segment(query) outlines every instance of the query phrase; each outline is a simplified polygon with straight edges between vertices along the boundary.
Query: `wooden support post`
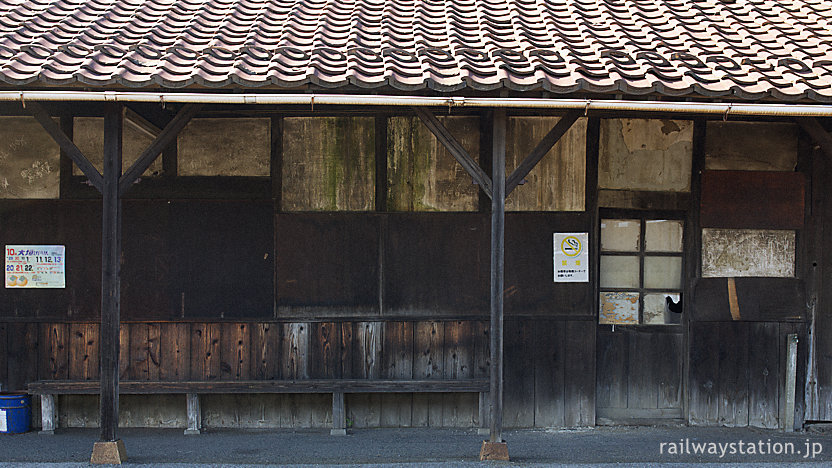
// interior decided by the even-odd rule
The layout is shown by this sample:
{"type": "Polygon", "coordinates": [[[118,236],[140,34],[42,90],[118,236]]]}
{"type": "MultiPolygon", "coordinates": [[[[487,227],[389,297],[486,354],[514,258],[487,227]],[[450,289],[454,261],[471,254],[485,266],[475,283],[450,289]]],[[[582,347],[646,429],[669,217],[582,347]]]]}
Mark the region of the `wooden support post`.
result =
{"type": "Polygon", "coordinates": [[[186,393],[188,426],[184,433],[186,435],[196,435],[200,434],[202,426],[201,411],[199,396],[197,393],[186,393]]]}
{"type": "Polygon", "coordinates": [[[492,183],[491,250],[491,277],[490,352],[491,356],[490,369],[490,381],[491,413],[489,441],[484,441],[480,455],[481,460],[508,460],[508,452],[502,437],[503,371],[503,336],[504,258],[505,208],[506,171],[505,166],[506,134],[507,121],[505,109],[495,109],[493,119],[492,183]]]}
{"type": "Polygon", "coordinates": [[[332,414],[333,426],[331,430],[331,435],[336,436],[342,436],[346,435],[346,427],[345,404],[344,392],[335,390],[332,395],[332,414]]]}
{"type": "Polygon", "coordinates": [[[479,422],[478,435],[490,435],[490,411],[491,413],[490,404],[490,396],[489,392],[479,392],[479,422]]]}
{"type": "Polygon", "coordinates": [[[795,393],[798,337],[797,334],[789,334],[787,337],[787,354],[785,392],[785,399],[783,420],[784,432],[794,432],[795,393]]]}
{"type": "Polygon", "coordinates": [[[42,394],[41,399],[42,429],[38,434],[45,435],[53,435],[57,424],[57,407],[56,402],[57,400],[56,395],[50,394],[42,394]]]}
{"type": "Polygon", "coordinates": [[[122,118],[121,105],[112,105],[105,114],[104,137],[103,210],[102,237],[102,299],[100,333],[100,411],[101,441],[112,442],[117,440],[119,396],[118,391],[120,299],[121,213],[121,201],[119,195],[119,179],[121,175],[123,122],[122,118]]]}

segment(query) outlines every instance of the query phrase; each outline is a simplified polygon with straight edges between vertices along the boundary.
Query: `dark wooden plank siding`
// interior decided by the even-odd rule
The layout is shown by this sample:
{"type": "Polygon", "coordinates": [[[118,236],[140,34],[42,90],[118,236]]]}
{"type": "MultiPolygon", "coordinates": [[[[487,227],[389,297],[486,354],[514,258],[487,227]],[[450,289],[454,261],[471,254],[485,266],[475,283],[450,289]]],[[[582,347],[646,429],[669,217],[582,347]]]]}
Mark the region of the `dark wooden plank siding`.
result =
{"type": "Polygon", "coordinates": [[[719,424],[726,426],[748,426],[748,394],[749,390],[748,373],[748,346],[749,342],[748,331],[748,325],[744,323],[725,323],[720,325],[718,348],[719,363],[718,386],[718,398],[719,424]]]}
{"type": "Polygon", "coordinates": [[[689,395],[689,422],[694,425],[709,425],[717,423],[719,414],[719,355],[719,323],[690,323],[690,372],[689,395]]]}
{"type": "Polygon", "coordinates": [[[564,426],[571,427],[593,426],[595,422],[595,386],[596,374],[595,369],[596,325],[594,321],[570,321],[565,323],[564,375],[565,386],[564,391],[564,426]]]}
{"type": "Polygon", "coordinates": [[[581,316],[594,315],[594,308],[589,306],[591,302],[591,289],[588,283],[554,283],[553,262],[553,233],[558,232],[588,232],[590,217],[584,215],[555,213],[506,213],[505,254],[505,315],[581,316]]]}
{"type": "Polygon", "coordinates": [[[704,171],[702,176],[701,223],[702,227],[754,229],[802,229],[804,221],[805,174],[796,172],[750,171],[704,171]]]}
{"type": "Polygon", "coordinates": [[[8,390],[13,391],[25,390],[27,383],[37,379],[38,371],[38,344],[39,338],[38,327],[37,323],[10,323],[8,329],[7,344],[8,390]]]}
{"type": "Polygon", "coordinates": [[[165,381],[188,380],[190,377],[190,324],[186,323],[161,323],[159,353],[160,358],[159,375],[159,379],[165,381]]]}
{"type": "Polygon", "coordinates": [[[534,365],[534,426],[543,428],[556,427],[562,427],[564,423],[564,401],[565,377],[564,372],[565,364],[563,360],[565,353],[565,327],[562,326],[563,322],[550,320],[536,322],[533,329],[535,354],[534,365]]]}
{"type": "Polygon", "coordinates": [[[9,325],[8,323],[0,322],[0,390],[7,389],[9,385],[8,378],[8,339],[7,341],[9,325]]]}
{"type": "Polygon", "coordinates": [[[779,323],[750,323],[749,336],[749,426],[774,429],[779,427],[780,417],[778,410],[780,397],[779,366],[780,353],[778,347],[771,344],[778,343],[779,323]]]}
{"type": "Polygon", "coordinates": [[[279,378],[280,372],[280,367],[279,363],[281,358],[280,350],[281,334],[282,326],[278,323],[250,323],[252,329],[251,338],[251,374],[253,379],[258,380],[270,380],[279,378]]]}
{"type": "Polygon", "coordinates": [[[533,327],[536,322],[524,320],[511,319],[505,320],[504,335],[504,411],[503,421],[506,428],[520,427],[534,427],[535,403],[535,364],[534,357],[539,351],[534,348],[534,340],[533,327]]]}
{"type": "Polygon", "coordinates": [[[609,327],[600,327],[597,340],[597,369],[596,400],[598,408],[628,408],[628,370],[630,366],[629,340],[630,332],[626,329],[620,329],[615,332],[610,331],[609,327]]]}

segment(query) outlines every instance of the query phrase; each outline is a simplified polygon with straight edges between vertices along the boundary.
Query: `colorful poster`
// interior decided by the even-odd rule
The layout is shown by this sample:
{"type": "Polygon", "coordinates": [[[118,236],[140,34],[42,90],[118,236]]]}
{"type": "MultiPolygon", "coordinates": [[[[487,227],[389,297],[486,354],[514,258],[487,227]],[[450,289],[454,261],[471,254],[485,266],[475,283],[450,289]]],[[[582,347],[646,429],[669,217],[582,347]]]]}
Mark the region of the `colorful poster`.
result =
{"type": "Polygon", "coordinates": [[[589,254],[588,233],[554,233],[554,282],[589,282],[589,254]]]}
{"type": "Polygon", "coordinates": [[[65,288],[65,246],[59,245],[5,245],[5,288],[65,288]]]}

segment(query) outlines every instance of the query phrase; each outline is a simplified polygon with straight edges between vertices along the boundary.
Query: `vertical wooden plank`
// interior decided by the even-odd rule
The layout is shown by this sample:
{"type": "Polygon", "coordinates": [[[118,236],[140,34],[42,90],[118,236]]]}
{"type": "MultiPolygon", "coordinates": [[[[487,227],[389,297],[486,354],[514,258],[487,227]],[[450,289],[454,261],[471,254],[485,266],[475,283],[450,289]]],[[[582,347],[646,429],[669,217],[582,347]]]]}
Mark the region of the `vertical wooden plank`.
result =
{"type": "MultiPolygon", "coordinates": [[[[413,379],[441,379],[444,373],[443,364],[444,327],[442,322],[432,321],[415,323],[415,351],[413,367],[413,379]]],[[[426,394],[415,394],[413,403],[412,422],[413,426],[441,426],[442,406],[433,396],[426,394]]]]}
{"type": "Polygon", "coordinates": [[[658,405],[658,390],[656,370],[658,356],[656,343],[658,338],[653,332],[637,330],[630,334],[629,347],[628,400],[628,408],[635,409],[656,409],[658,405]]]}
{"type": "Polygon", "coordinates": [[[222,325],[220,354],[221,352],[220,378],[224,380],[249,380],[251,375],[250,356],[250,351],[251,337],[249,324],[243,323],[226,323],[222,325]]]}
{"type": "Polygon", "coordinates": [[[121,323],[119,329],[119,370],[118,368],[119,379],[128,379],[128,372],[130,368],[130,324],[121,323]]]}
{"type": "Polygon", "coordinates": [[[159,323],[147,323],[147,379],[153,381],[160,381],[161,365],[161,328],[159,323]]]}
{"type": "MultiPolygon", "coordinates": [[[[473,322],[474,329],[473,334],[474,362],[472,366],[473,378],[487,378],[490,365],[489,337],[490,327],[488,321],[479,320],[473,322]]],[[[479,401],[479,412],[477,418],[477,425],[482,431],[490,426],[490,395],[486,392],[480,394],[479,401]]]]}
{"type": "Polygon", "coordinates": [[[503,426],[508,428],[534,427],[534,396],[534,362],[535,356],[533,328],[537,326],[537,321],[510,319],[505,322],[505,379],[503,417],[503,426]]]}
{"type": "Polygon", "coordinates": [[[340,328],[340,347],[338,353],[338,357],[340,368],[340,374],[343,378],[347,379],[356,378],[353,368],[354,356],[354,347],[353,336],[355,324],[351,322],[342,322],[340,328]]]}
{"type": "Polygon", "coordinates": [[[251,364],[252,368],[251,372],[253,380],[270,380],[279,378],[279,364],[281,356],[279,351],[281,326],[279,324],[263,322],[265,323],[259,323],[251,324],[252,329],[251,334],[251,364]]]}
{"type": "Polygon", "coordinates": [[[724,426],[735,427],[748,426],[748,323],[720,323],[720,337],[718,349],[719,355],[719,423],[724,426]]]}
{"type": "MultiPolygon", "coordinates": [[[[414,342],[412,322],[398,321],[384,322],[383,336],[384,340],[383,349],[383,378],[398,380],[408,380],[413,378],[413,350],[414,342]]],[[[413,394],[381,394],[381,414],[380,419],[382,427],[410,427],[412,423],[412,416],[413,394]]]]}
{"type": "Polygon", "coordinates": [[[129,323],[129,348],[130,358],[128,372],[127,370],[128,379],[133,380],[148,380],[149,373],[148,366],[149,357],[148,334],[148,323],[129,323]]]}
{"type": "Polygon", "coordinates": [[[690,361],[689,406],[689,422],[693,425],[710,425],[717,424],[719,417],[719,344],[720,340],[719,331],[719,323],[694,322],[690,323],[690,361]]]}
{"type": "Polygon", "coordinates": [[[191,379],[196,380],[211,380],[218,379],[220,374],[220,358],[219,354],[221,330],[219,324],[211,323],[193,323],[191,329],[191,365],[190,371],[191,379]]]}
{"type": "Polygon", "coordinates": [[[340,339],[341,335],[340,328],[341,324],[333,322],[312,323],[310,332],[311,346],[311,350],[310,374],[312,378],[341,378],[341,367],[338,360],[340,348],[340,339]]]}
{"type": "Polygon", "coordinates": [[[98,378],[99,370],[98,343],[98,327],[92,323],[74,323],[70,325],[69,366],[68,374],[70,379],[77,380],[93,380],[98,378]]]}
{"type": "MultiPolygon", "coordinates": [[[[42,378],[52,380],[63,380],[68,378],[69,341],[69,325],[62,323],[42,325],[44,347],[43,352],[45,356],[44,360],[46,365],[40,374],[42,378]]],[[[11,334],[13,330],[9,327],[9,341],[11,344],[11,334]]]]}
{"type": "MultiPolygon", "coordinates": [[[[468,320],[446,322],[445,336],[444,363],[444,374],[446,379],[453,380],[468,379],[472,378],[475,358],[474,335],[474,327],[472,322],[468,320]]],[[[478,395],[463,393],[445,394],[444,400],[443,419],[443,425],[454,427],[473,427],[477,421],[478,395]]]]}
{"type": "MultiPolygon", "coordinates": [[[[354,357],[353,368],[357,378],[370,379],[379,379],[382,375],[383,322],[356,322],[354,334],[354,357]]],[[[381,394],[361,394],[354,395],[352,399],[354,410],[348,409],[353,418],[356,427],[374,427],[380,425],[381,403],[381,394]]]]}
{"type": "Polygon", "coordinates": [[[564,379],[563,346],[564,334],[562,322],[551,320],[544,321],[540,320],[534,328],[534,347],[536,351],[534,359],[535,365],[534,376],[535,380],[534,395],[535,410],[534,419],[534,426],[547,428],[560,427],[564,426],[564,379]]]}
{"type": "MultiPolygon", "coordinates": [[[[0,321],[0,391],[4,391],[9,388],[8,377],[8,362],[7,358],[8,354],[8,344],[7,335],[8,324],[0,321]]],[[[41,359],[40,364],[44,362],[41,357],[45,355],[43,348],[39,350],[41,359]]],[[[41,369],[41,374],[39,374],[39,378],[43,378],[41,369]]],[[[41,344],[46,341],[41,340],[41,344]]]]}
{"type": "Polygon", "coordinates": [[[576,427],[593,426],[595,422],[595,382],[596,378],[595,365],[595,355],[596,327],[595,321],[571,321],[565,323],[564,356],[565,361],[564,370],[564,404],[565,410],[564,425],[568,427],[576,427]]]}
{"type": "Polygon", "coordinates": [[[24,391],[28,383],[37,379],[38,373],[38,343],[39,339],[38,325],[34,323],[13,323],[9,325],[7,341],[8,345],[7,363],[8,373],[8,391],[24,391]]]}
{"type": "Polygon", "coordinates": [[[778,364],[779,353],[778,348],[779,342],[778,337],[779,327],[778,323],[749,323],[749,407],[748,424],[751,426],[772,429],[779,428],[779,414],[778,409],[779,393],[778,364]]]}
{"type": "Polygon", "coordinates": [[[668,333],[666,334],[657,334],[657,354],[653,357],[657,360],[658,394],[658,408],[682,408],[682,372],[684,335],[680,333],[668,333]]]}
{"type": "MultiPolygon", "coordinates": [[[[281,347],[281,354],[284,358],[283,365],[283,378],[290,379],[309,379],[308,359],[309,355],[309,323],[284,323],[281,347]]],[[[310,395],[295,394],[289,396],[285,399],[290,405],[282,415],[282,418],[290,418],[293,427],[299,427],[303,428],[312,426],[312,415],[308,407],[312,400],[310,395]]]]}
{"type": "Polygon", "coordinates": [[[779,363],[780,363],[778,388],[780,393],[779,414],[783,414],[783,408],[785,405],[785,384],[787,369],[788,334],[797,334],[799,339],[797,350],[797,367],[796,372],[794,424],[791,430],[800,430],[804,423],[805,403],[802,397],[805,391],[806,368],[808,352],[806,334],[806,325],[802,323],[779,323],[779,363]]]}
{"type": "Polygon", "coordinates": [[[159,380],[166,381],[188,380],[190,376],[189,372],[190,368],[190,325],[186,323],[165,323],[160,325],[159,364],[159,380]]]}
{"type": "Polygon", "coordinates": [[[628,400],[628,371],[630,364],[629,342],[632,332],[625,328],[620,328],[614,332],[607,329],[602,329],[598,331],[597,354],[598,375],[596,388],[597,408],[627,408],[628,400]]]}
{"type": "Polygon", "coordinates": [[[492,415],[489,441],[494,442],[502,442],[504,386],[504,334],[503,325],[505,288],[504,287],[505,215],[505,185],[506,173],[505,162],[507,119],[505,109],[500,108],[493,110],[492,131],[492,194],[490,268],[490,312],[491,338],[490,349],[491,353],[490,388],[492,415]]]}

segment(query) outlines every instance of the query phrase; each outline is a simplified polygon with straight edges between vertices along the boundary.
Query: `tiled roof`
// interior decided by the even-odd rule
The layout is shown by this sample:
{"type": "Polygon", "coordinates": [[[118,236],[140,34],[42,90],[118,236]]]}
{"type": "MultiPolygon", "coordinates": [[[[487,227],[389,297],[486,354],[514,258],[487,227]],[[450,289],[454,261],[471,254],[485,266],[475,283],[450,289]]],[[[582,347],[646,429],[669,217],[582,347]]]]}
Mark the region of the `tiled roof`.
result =
{"type": "Polygon", "coordinates": [[[13,86],[64,86],[80,84],[98,89],[210,87],[238,88],[243,87],[295,88],[310,84],[326,88],[360,87],[448,92],[463,90],[544,90],[554,93],[604,93],[715,96],[756,99],[832,101],[832,0],[224,0],[0,0],[0,81],[13,86]]]}

